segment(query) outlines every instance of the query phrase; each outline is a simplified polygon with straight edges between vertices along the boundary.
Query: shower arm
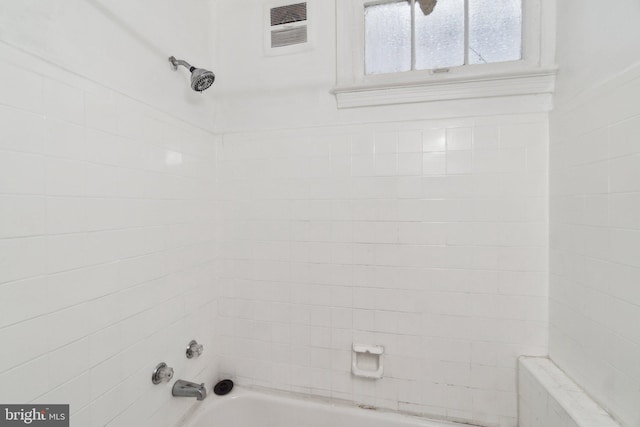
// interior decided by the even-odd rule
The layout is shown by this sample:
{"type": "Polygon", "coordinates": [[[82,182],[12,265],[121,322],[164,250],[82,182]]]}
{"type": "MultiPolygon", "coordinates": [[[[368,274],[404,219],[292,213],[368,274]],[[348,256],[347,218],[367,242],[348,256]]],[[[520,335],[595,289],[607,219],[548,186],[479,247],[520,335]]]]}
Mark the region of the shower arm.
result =
{"type": "Polygon", "coordinates": [[[171,56],[170,58],[169,56],[169,61],[172,65],[173,70],[177,70],[178,69],[178,65],[182,65],[183,66],[191,71],[196,67],[194,67],[186,61],[177,59],[173,56],[171,56]]]}

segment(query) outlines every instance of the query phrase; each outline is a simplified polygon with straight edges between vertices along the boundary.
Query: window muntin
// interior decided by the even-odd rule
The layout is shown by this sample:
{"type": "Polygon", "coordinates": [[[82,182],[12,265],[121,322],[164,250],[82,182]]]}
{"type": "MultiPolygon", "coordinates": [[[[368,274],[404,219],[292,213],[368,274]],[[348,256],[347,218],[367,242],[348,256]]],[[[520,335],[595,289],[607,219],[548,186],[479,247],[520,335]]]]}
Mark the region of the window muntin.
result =
{"type": "Polygon", "coordinates": [[[416,0],[389,1],[365,4],[364,16],[365,38],[365,75],[382,74],[414,70],[428,70],[468,65],[522,60],[522,0],[440,0],[432,12],[425,16],[416,0]]]}

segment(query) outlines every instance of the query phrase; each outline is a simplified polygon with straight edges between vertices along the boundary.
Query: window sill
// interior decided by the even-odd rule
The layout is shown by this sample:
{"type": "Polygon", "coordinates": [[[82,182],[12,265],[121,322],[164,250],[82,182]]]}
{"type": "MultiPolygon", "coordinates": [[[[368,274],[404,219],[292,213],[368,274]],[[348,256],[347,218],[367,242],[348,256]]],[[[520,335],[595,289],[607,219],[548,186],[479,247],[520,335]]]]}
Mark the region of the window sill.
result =
{"type": "Polygon", "coordinates": [[[556,68],[547,68],[528,71],[523,71],[475,76],[456,77],[446,76],[442,78],[435,77],[431,80],[426,82],[361,84],[337,87],[332,92],[336,95],[338,109],[375,106],[455,100],[543,94],[552,94],[555,87],[556,68]]]}

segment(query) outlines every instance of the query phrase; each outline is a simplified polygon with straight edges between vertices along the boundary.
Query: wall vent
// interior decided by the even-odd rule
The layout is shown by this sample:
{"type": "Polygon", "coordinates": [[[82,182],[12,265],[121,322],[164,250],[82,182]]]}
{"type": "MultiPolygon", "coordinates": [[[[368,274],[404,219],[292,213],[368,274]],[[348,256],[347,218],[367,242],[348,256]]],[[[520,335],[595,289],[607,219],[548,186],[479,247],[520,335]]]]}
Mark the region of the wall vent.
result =
{"type": "Polygon", "coordinates": [[[307,3],[300,3],[284,6],[271,8],[270,12],[271,26],[281,25],[301,21],[306,21],[307,17],[307,3]]]}
{"type": "Polygon", "coordinates": [[[307,2],[270,8],[269,15],[270,29],[270,48],[272,49],[295,45],[306,44],[308,40],[307,15],[307,2]]]}

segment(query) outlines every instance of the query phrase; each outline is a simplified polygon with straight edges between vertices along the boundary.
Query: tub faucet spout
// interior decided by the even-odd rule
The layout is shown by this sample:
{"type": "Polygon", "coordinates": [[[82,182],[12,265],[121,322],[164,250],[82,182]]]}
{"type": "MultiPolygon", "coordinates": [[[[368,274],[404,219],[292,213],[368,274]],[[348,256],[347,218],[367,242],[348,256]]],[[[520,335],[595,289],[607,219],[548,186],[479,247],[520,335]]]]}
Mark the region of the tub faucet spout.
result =
{"type": "Polygon", "coordinates": [[[196,397],[198,401],[204,400],[207,394],[207,392],[204,383],[198,384],[183,380],[177,380],[172,389],[172,395],[179,397],[196,397]]]}

